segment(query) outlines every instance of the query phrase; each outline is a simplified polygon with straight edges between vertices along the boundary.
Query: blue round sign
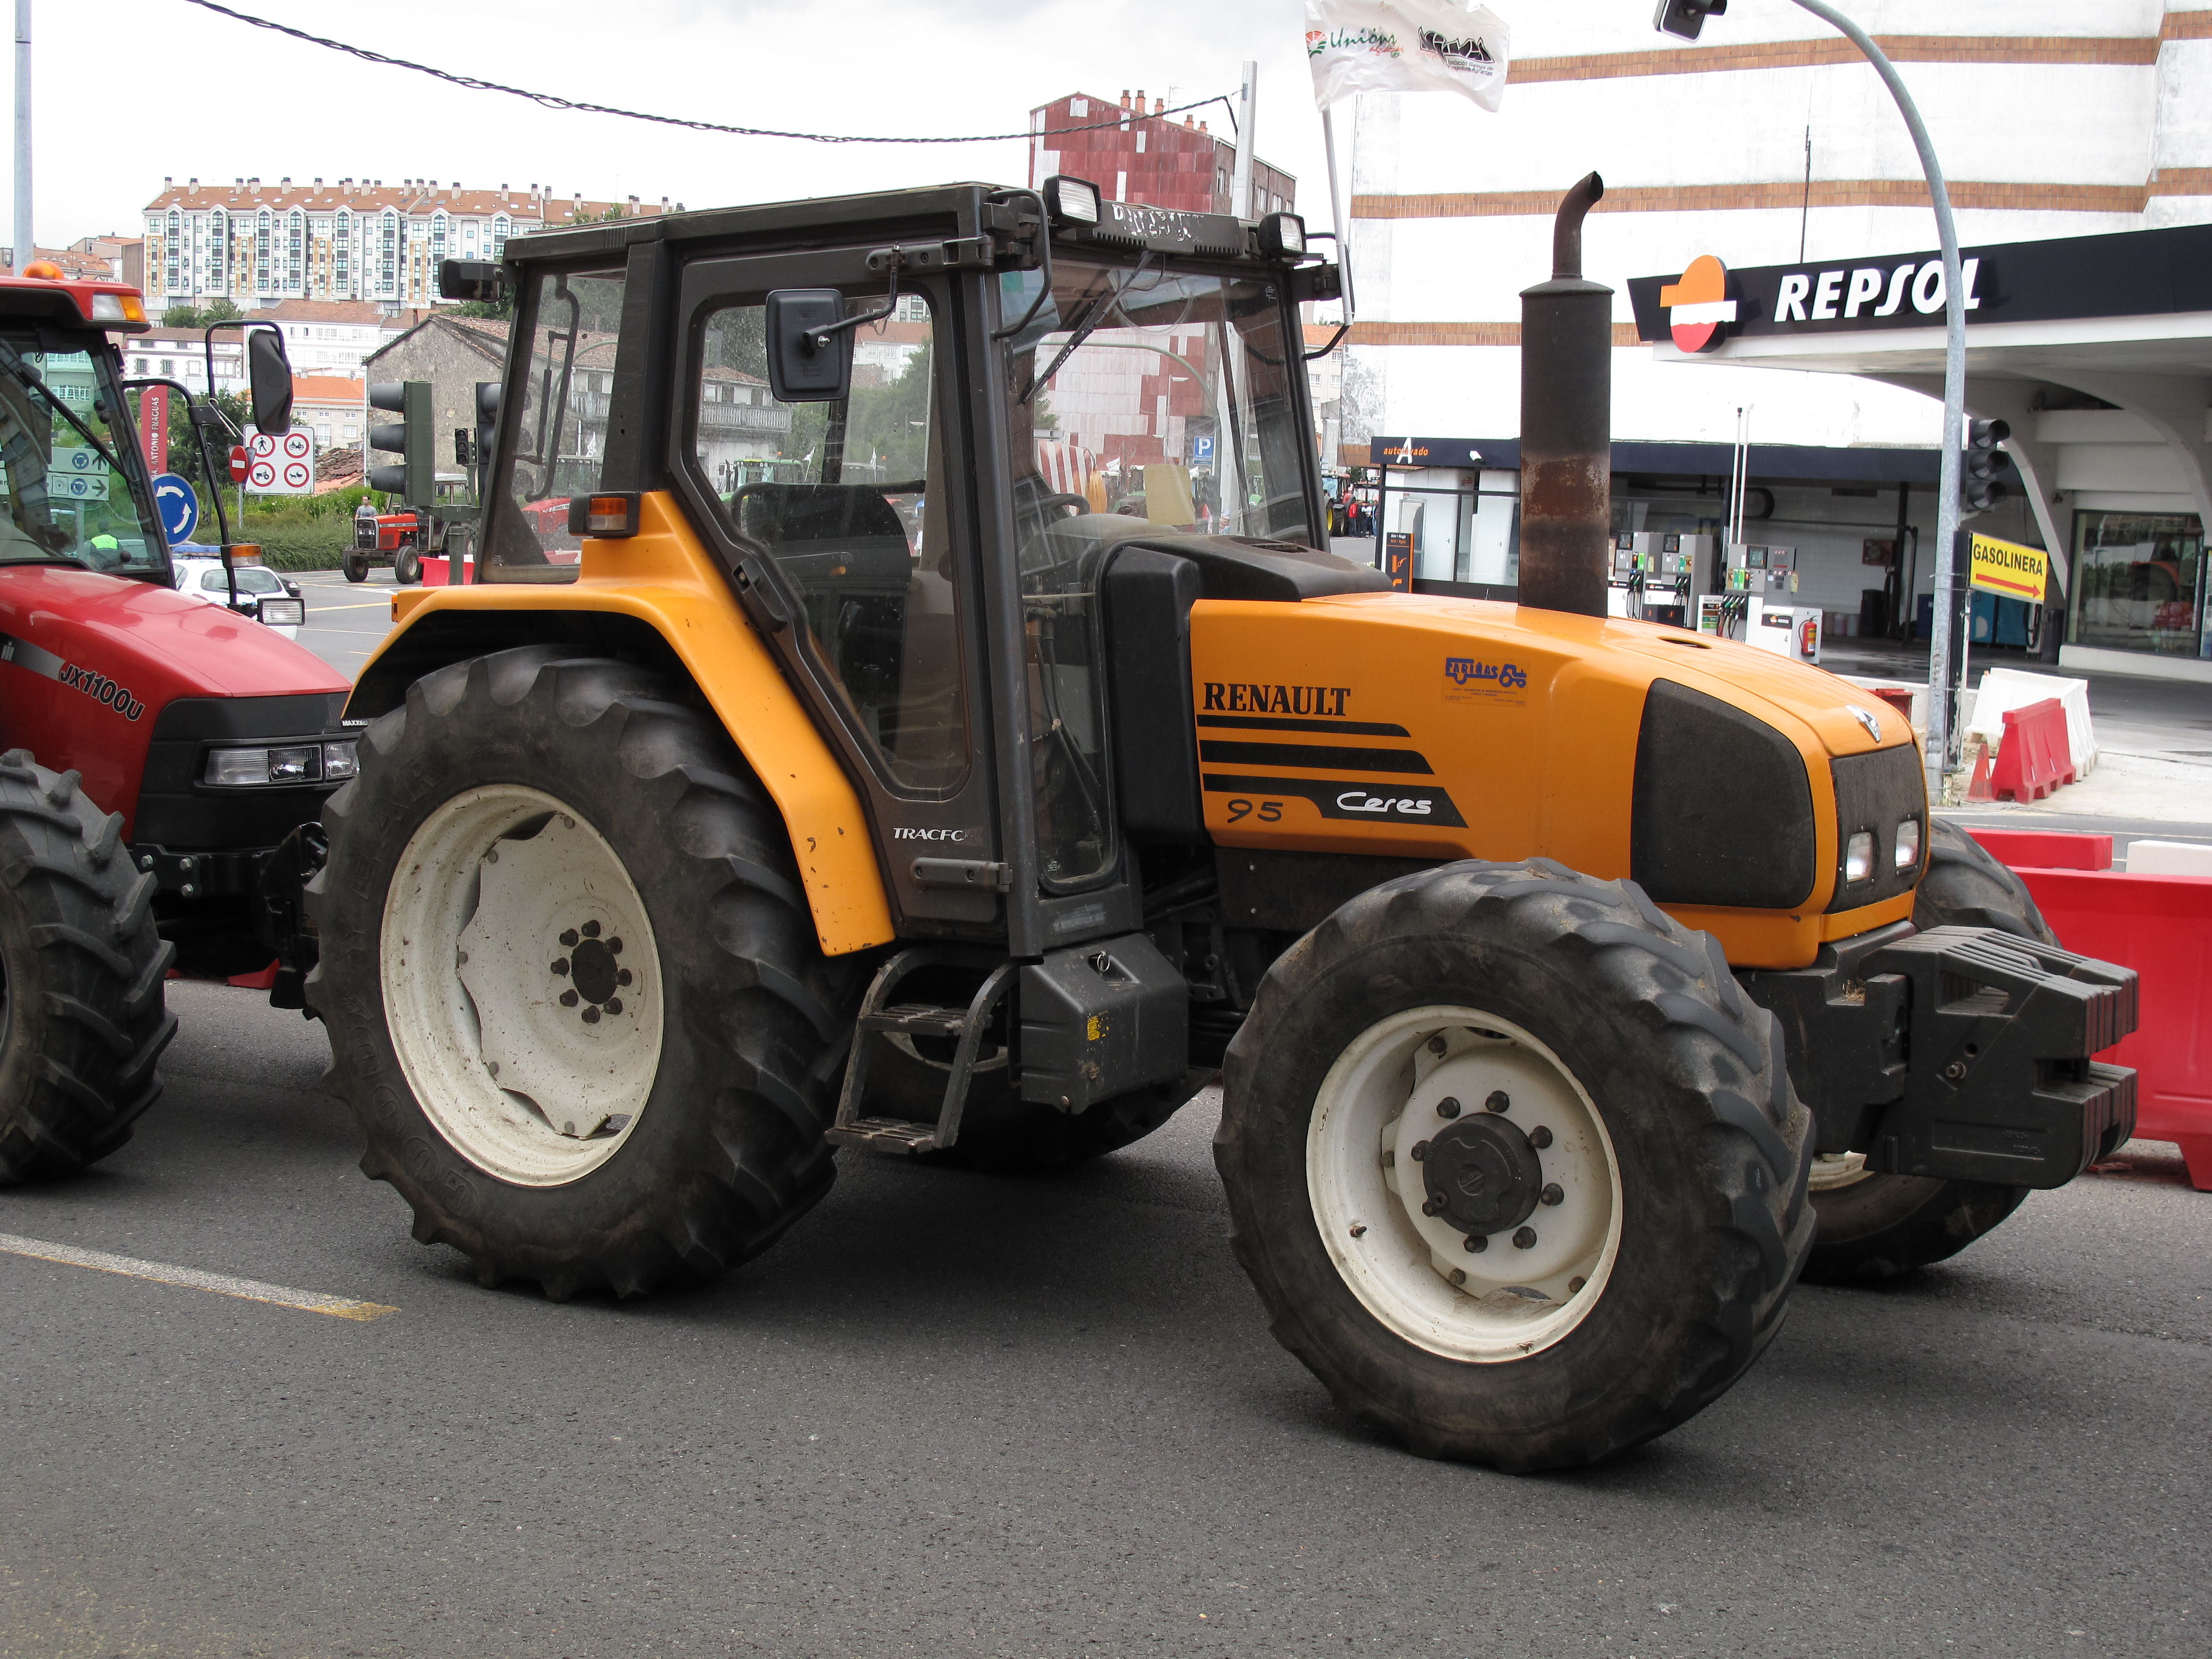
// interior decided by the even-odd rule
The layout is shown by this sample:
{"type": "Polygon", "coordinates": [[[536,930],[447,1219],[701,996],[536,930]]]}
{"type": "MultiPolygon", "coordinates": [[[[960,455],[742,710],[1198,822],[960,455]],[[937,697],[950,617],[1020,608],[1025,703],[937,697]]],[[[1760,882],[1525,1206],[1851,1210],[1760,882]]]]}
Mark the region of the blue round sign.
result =
{"type": "Polygon", "coordinates": [[[198,523],[199,510],[195,492],[188,481],[175,473],[162,473],[153,480],[154,500],[168,542],[172,547],[189,540],[198,523]]]}

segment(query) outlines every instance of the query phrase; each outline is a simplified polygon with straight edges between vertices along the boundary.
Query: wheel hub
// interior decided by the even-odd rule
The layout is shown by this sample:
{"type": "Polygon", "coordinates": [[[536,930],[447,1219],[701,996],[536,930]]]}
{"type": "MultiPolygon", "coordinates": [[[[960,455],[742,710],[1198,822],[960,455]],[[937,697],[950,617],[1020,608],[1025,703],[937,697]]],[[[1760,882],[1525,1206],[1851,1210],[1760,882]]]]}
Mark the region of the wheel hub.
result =
{"type": "Polygon", "coordinates": [[[1544,1185],[1540,1158],[1527,1135],[1504,1118],[1486,1113],[1454,1121],[1420,1148],[1426,1214],[1439,1215],[1463,1234],[1486,1236],[1518,1228],[1536,1209],[1544,1185]]]}
{"type": "Polygon", "coordinates": [[[602,923],[596,918],[586,921],[580,928],[565,929],[559,936],[559,944],[568,950],[566,956],[555,958],[550,965],[553,975],[570,979],[569,988],[560,991],[556,1000],[565,1008],[580,1008],[580,1018],[584,1024],[596,1024],[604,1017],[618,1015],[623,1011],[619,989],[633,983],[633,974],[617,962],[624,945],[620,936],[602,937],[602,923]]]}

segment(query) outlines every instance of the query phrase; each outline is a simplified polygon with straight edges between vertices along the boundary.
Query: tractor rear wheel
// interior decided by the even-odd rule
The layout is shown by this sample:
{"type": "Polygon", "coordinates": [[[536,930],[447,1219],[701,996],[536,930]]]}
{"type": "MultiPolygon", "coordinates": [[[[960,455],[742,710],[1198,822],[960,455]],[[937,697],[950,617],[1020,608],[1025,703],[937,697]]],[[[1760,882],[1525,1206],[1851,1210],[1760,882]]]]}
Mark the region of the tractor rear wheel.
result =
{"type": "Polygon", "coordinates": [[[415,1209],[416,1237],[461,1249],[483,1283],[534,1279],[556,1300],[599,1287],[625,1296],[714,1276],[764,1249],[829,1188],[834,1165],[823,1138],[851,1031],[852,975],[821,956],[779,813],[723,731],[653,672],[532,646],[449,666],[426,677],[363,734],[360,775],[325,805],[330,860],[307,890],[324,947],[307,998],[331,1028],[334,1087],[349,1100],[368,1140],[363,1171],[395,1186],[415,1209]]]}
{"type": "Polygon", "coordinates": [[[1275,963],[1229,1052],[1216,1158],[1229,1194],[1234,1249],[1257,1287],[1275,1334],[1352,1411],[1425,1455],[1470,1459],[1513,1472],[1589,1463],[1668,1431],[1719,1396],[1778,1332],[1814,1228],[1804,1195],[1811,1118],[1790,1086],[1777,1024],[1741,993],[1716,940],[1674,923],[1632,883],[1597,881],[1544,860],[1514,865],[1459,863],[1387,883],[1345,905],[1275,963]]]}
{"type": "Polygon", "coordinates": [[[151,908],[155,878],[136,871],[120,841],[121,815],[103,814],[83,793],[76,771],[57,775],[35,765],[26,750],[0,755],[0,1187],[75,1173],[120,1146],[161,1090],[155,1062],[177,1029],[163,1002],[164,979],[175,952],[155,932],[151,908]]]}
{"type": "MultiPolygon", "coordinates": [[[[1892,1281],[1958,1253],[2008,1218],[2025,1200],[2028,1188],[2002,1184],[1935,1179],[1864,1170],[1863,1155],[1851,1153],[1817,1158],[1811,1178],[1812,1201],[1820,1225],[1804,1276],[1808,1282],[1830,1285],[1875,1285],[1892,1281]]],[[[1987,927],[2053,945],[2059,944],[2023,881],[1953,823],[1932,817],[1929,866],[1916,899],[1912,921],[1922,930],[1944,926],[1987,927]]]]}

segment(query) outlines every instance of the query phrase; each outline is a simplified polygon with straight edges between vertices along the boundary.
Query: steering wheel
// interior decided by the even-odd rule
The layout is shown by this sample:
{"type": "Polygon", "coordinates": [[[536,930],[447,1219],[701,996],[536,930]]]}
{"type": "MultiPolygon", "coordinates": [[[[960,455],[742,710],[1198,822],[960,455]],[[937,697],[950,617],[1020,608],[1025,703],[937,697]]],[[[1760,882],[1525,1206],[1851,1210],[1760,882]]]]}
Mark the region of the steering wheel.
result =
{"type": "Polygon", "coordinates": [[[1048,495],[1039,498],[1036,504],[1040,514],[1056,506],[1066,505],[1079,514],[1089,514],[1093,510],[1092,505],[1086,496],[1063,492],[1048,495]]]}

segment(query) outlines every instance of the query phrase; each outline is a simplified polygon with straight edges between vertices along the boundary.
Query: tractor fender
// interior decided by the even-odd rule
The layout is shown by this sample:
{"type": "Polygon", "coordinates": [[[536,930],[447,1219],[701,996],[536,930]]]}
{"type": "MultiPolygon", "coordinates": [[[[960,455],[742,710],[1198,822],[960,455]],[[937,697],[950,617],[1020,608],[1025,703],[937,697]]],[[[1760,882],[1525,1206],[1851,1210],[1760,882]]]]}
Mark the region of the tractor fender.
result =
{"type": "Polygon", "coordinates": [[[738,746],[781,813],[820,944],[825,953],[840,956],[891,941],[893,920],[860,798],[737,600],[730,583],[665,494],[643,496],[640,533],[632,538],[585,541],[578,579],[571,582],[512,582],[403,591],[392,596],[395,629],[362,672],[346,711],[349,720],[371,719],[404,703],[409,684],[454,661],[530,643],[573,644],[581,654],[619,655],[645,660],[690,680],[738,746]]]}

